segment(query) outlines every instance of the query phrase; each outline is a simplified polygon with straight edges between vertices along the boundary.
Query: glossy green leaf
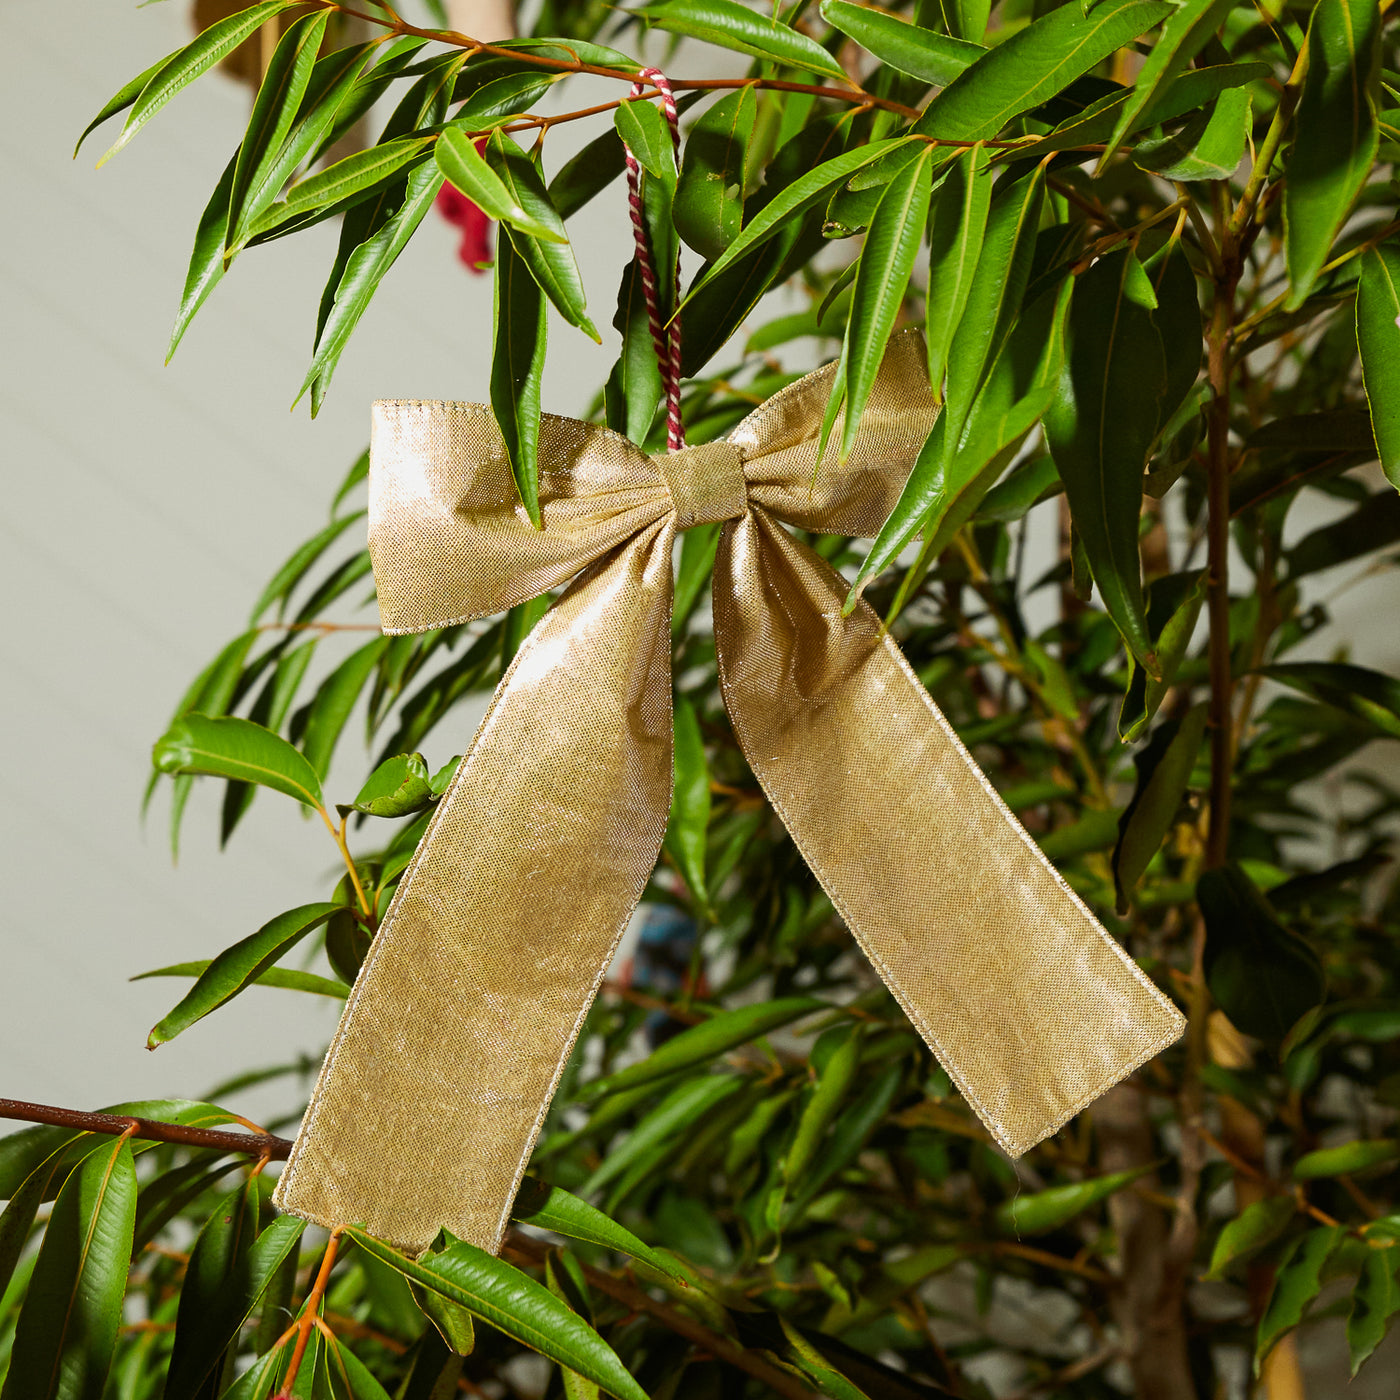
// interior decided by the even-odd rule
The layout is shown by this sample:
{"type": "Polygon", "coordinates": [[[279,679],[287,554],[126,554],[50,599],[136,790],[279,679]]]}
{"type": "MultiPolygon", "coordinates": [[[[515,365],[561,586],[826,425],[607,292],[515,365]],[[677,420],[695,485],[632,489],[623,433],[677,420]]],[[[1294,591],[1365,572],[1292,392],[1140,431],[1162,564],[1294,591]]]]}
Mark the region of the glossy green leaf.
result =
{"type": "Polygon", "coordinates": [[[232,52],[264,23],[289,7],[295,0],[267,0],[219,21],[204,30],[196,39],[174,54],[152,75],[133,104],[120,136],[97,164],[102,165],[125,146],[173,97],[232,52]]]}
{"type": "Polygon", "coordinates": [[[621,1142],[612,1146],[607,1155],[579,1189],[586,1194],[599,1190],[621,1177],[638,1162],[666,1149],[680,1133],[695,1129],[721,1103],[743,1087],[743,1081],[735,1075],[703,1073],[682,1083],[643,1116],[621,1142]]]}
{"type": "MultiPolygon", "coordinates": [[[[269,967],[252,980],[256,985],[280,989],[306,992],[344,1000],[350,989],[345,983],[300,970],[269,967]]],[[[158,977],[200,977],[211,967],[213,960],[205,959],[179,963],[135,975],[130,980],[142,980],[158,977]]]]}
{"type": "Polygon", "coordinates": [[[1351,1376],[1355,1375],[1385,1337],[1390,1320],[1400,1309],[1400,1246],[1387,1248],[1372,1249],[1366,1255],[1353,1293],[1346,1326],[1351,1376]]]}
{"type": "Polygon", "coordinates": [[[421,810],[429,804],[433,796],[432,780],[421,753],[395,755],[381,762],[371,774],[352,803],[353,809],[375,816],[396,818],[421,810]]]}
{"type": "Polygon", "coordinates": [[[258,89],[249,122],[236,157],[236,165],[226,218],[230,233],[244,225],[249,193],[263,183],[293,125],[312,75],[330,17],[326,11],[307,14],[294,21],[280,38],[258,89]]]}
{"type": "Polygon", "coordinates": [[[54,1205],[18,1319],[3,1400],[102,1400],[115,1346],[131,1253],[137,1195],[137,1183],[130,1142],[119,1137],[90,1154],[65,1182],[54,1205]]]}
{"type": "Polygon", "coordinates": [[[1126,912],[1133,891],[1175,823],[1206,732],[1208,705],[1197,705],[1180,718],[1160,724],[1147,745],[1134,758],[1138,782],[1132,798],[1119,819],[1119,837],[1112,859],[1119,914],[1126,912]]]}
{"type": "Polygon", "coordinates": [[[710,810],[709,772],[699,720],[693,705],[683,698],[677,698],[674,709],[674,784],[671,808],[665,840],[700,910],[708,909],[705,866],[710,810]]]}
{"type": "Polygon", "coordinates": [[[930,103],[912,131],[937,138],[974,141],[994,137],[1012,118],[1045,102],[1173,12],[1173,6],[1154,0],[1103,0],[1086,11],[1075,3],[1056,8],[1011,35],[971,65],[930,103]]]}
{"type": "Polygon", "coordinates": [[[1207,1278],[1221,1278],[1232,1265],[1253,1255],[1279,1237],[1293,1220],[1297,1208],[1292,1196],[1278,1195],[1253,1202],[1238,1216],[1226,1223],[1215,1243],[1207,1278]]]}
{"type": "MultiPolygon", "coordinates": [[[[1363,499],[1352,513],[1312,531],[1284,551],[1290,579],[1296,579],[1364,557],[1400,543],[1400,497],[1388,487],[1363,499]]],[[[1364,460],[1374,454],[1367,452],[1358,460],[1364,460]]]]}
{"type": "Polygon", "coordinates": [[[217,1305],[230,1280],[242,1275],[260,1222],[261,1196],[256,1177],[249,1177],[216,1203],[192,1247],[181,1290],[167,1380],[162,1400],[198,1400],[207,1379],[219,1372],[225,1359],[222,1351],[196,1355],[191,1348],[204,1339],[204,1319],[217,1305]]]}
{"type": "Polygon", "coordinates": [[[675,149],[667,123],[653,100],[638,98],[622,102],[614,111],[614,124],[620,139],[651,177],[673,181],[677,174],[675,149]]]}
{"type": "Polygon", "coordinates": [[[433,137],[414,135],[372,146],[346,157],[327,168],[306,177],[289,188],[284,201],[287,213],[298,213],[342,202],[378,189],[408,167],[428,159],[436,143],[433,137]]]}
{"type": "Polygon", "coordinates": [[[966,309],[983,246],[991,201],[992,177],[986,166],[986,149],[976,145],[959,154],[932,198],[929,217],[930,248],[926,298],[925,328],[930,384],[941,395],[951,344],[966,309]]]}
{"type": "Polygon", "coordinates": [[[1292,1173],[1295,1180],[1307,1180],[1346,1175],[1400,1160],[1400,1143],[1392,1140],[1359,1140],[1332,1147],[1315,1150],[1305,1154],[1294,1163],[1292,1173]]]}
{"type": "Polygon", "coordinates": [[[8,1194],[8,1202],[0,1218],[0,1297],[6,1293],[30,1238],[40,1207],[55,1197],[68,1175],[83,1159],[84,1152],[104,1151],[110,1144],[83,1133],[66,1142],[52,1145],[52,1149],[8,1194]]]}
{"type": "Polygon", "coordinates": [[[1322,964],[1309,944],[1280,923],[1264,896],[1236,864],[1203,873],[1197,885],[1197,897],[1206,925],[1204,968],[1211,995],[1237,1029],[1277,1045],[1304,1013],[1324,1000],[1326,986],[1322,964]]]}
{"type": "Polygon", "coordinates": [[[827,1008],[827,1003],[812,997],[789,997],[722,1012],[670,1038],[645,1059],[607,1077],[581,1086],[578,1095],[583,1101],[595,1101],[603,1096],[642,1085],[680,1070],[709,1062],[728,1051],[790,1023],[809,1013],[827,1008]]]}
{"type": "Polygon", "coordinates": [[[236,169],[236,156],[226,166],[199,220],[181,299],[166,356],[166,364],[171,361],[186,330],[224,273],[224,249],[228,228],[228,205],[236,169]]]}
{"type": "Polygon", "coordinates": [[[1400,249],[1390,243],[1367,249],[1361,256],[1361,268],[1356,306],[1357,337],[1370,418],[1381,463],[1389,482],[1400,490],[1400,249]]]}
{"type": "Polygon", "coordinates": [[[272,919],[255,933],[228,948],[211,961],[189,992],[150,1032],[146,1048],[152,1049],[170,1040],[255,982],[307,934],[324,923],[339,907],[328,903],[313,903],[296,908],[272,919]]]}
{"type": "Polygon", "coordinates": [[[490,383],[492,413],[506,450],[516,489],[532,523],[540,529],[538,445],[541,389],[546,354],[547,334],[545,298],[517,246],[516,236],[504,230],[497,240],[493,298],[493,346],[490,383]]]}
{"type": "Polygon", "coordinates": [[[999,1205],[993,1213],[993,1222],[1000,1233],[1018,1236],[1046,1233],[1064,1226],[1095,1205],[1107,1199],[1153,1169],[1152,1164],[1073,1183],[1051,1187],[1040,1191],[1019,1195],[999,1205]]]}
{"type": "Polygon", "coordinates": [[[1160,679],[1150,676],[1130,658],[1131,677],[1119,718],[1119,737],[1125,742],[1136,740],[1157,712],[1171,687],[1184,660],[1205,600],[1206,574],[1202,571],[1198,574],[1155,580],[1149,593],[1148,618],[1150,627],[1157,632],[1155,650],[1161,674],[1160,679]],[[1159,610],[1159,598],[1164,599],[1169,612],[1157,630],[1155,616],[1159,610]],[[1179,594],[1180,600],[1171,605],[1179,594]]]}
{"type": "Polygon", "coordinates": [[[1281,1337],[1298,1325],[1322,1286],[1322,1271],[1329,1257],[1346,1234],[1340,1226],[1312,1229],[1294,1241],[1285,1252],[1274,1275],[1273,1286],[1258,1327],[1255,1360],[1256,1375],[1263,1359],[1281,1337]]]}
{"type": "Polygon", "coordinates": [[[322,780],[327,776],[337,743],[361,694],[390,643],[388,637],[376,637],[345,659],[318,687],[310,707],[301,746],[304,756],[322,780]]]}
{"type": "Polygon", "coordinates": [[[663,0],[632,12],[645,23],[673,33],[698,39],[780,65],[796,67],[847,86],[850,81],[836,60],[812,39],[778,20],[731,0],[663,0]]]}
{"type": "Polygon", "coordinates": [[[512,237],[515,248],[545,295],[565,319],[600,344],[600,338],[587,313],[583,282],[562,221],[551,203],[535,162],[511,139],[498,129],[491,134],[485,156],[515,202],[531,219],[554,232],[556,238],[546,242],[521,232],[512,237]]]}
{"type": "Polygon", "coordinates": [[[1243,158],[1251,126],[1251,93],[1243,87],[1224,92],[1210,110],[1198,113],[1179,131],[1161,139],[1138,142],[1133,152],[1134,163],[1167,179],[1178,182],[1227,179],[1234,173],[1243,158]]]}
{"type": "Polygon", "coordinates": [[[336,282],[332,300],[318,338],[312,362],[297,399],[315,387],[314,411],[320,404],[343,350],[379,285],[434,202],[443,180],[435,164],[427,164],[411,171],[402,202],[378,231],[354,248],[346,260],[344,270],[336,282]]]}
{"type": "Polygon", "coordinates": [[[622,174],[625,168],[625,156],[621,141],[615,129],[610,128],[591,141],[565,163],[550,182],[548,188],[549,198],[562,219],[569,219],[622,174]]]}
{"type": "Polygon", "coordinates": [[[269,730],[241,718],[227,717],[213,718],[200,714],[189,714],[177,719],[153,748],[153,762],[160,772],[209,775],[248,782],[272,788],[317,809],[323,805],[319,779],[313,766],[292,745],[269,730]]]}
{"type": "Polygon", "coordinates": [[[714,261],[688,292],[685,301],[690,301],[702,287],[713,281],[743,255],[783,229],[825,197],[858,170],[890,152],[909,144],[903,139],[898,138],[857,147],[823,162],[794,180],[757,213],[721,257],[714,261]]]}
{"type": "Polygon", "coordinates": [[[1308,63],[1302,94],[1294,119],[1294,135],[1287,163],[1283,197],[1284,240],[1289,279],[1285,309],[1294,311],[1308,298],[1361,189],[1371,172],[1380,140],[1372,102],[1380,56],[1380,18],[1377,0],[1318,0],[1308,28],[1308,63]]]}
{"type": "Polygon", "coordinates": [[[692,528],[682,534],[679,563],[677,569],[672,627],[673,635],[680,635],[684,630],[688,619],[711,576],[722,526],[714,524],[692,528]]]}
{"type": "Polygon", "coordinates": [[[1154,315],[1157,300],[1149,279],[1131,249],[1107,254],[1077,280],[1071,313],[1070,349],[1056,402],[1045,417],[1046,438],[1066,489],[1072,516],[1105,606],[1135,658],[1153,675],[1160,674],[1146,626],[1138,541],[1144,466],[1157,432],[1161,407],[1167,390],[1167,368],[1161,333],[1154,315]]]}
{"type": "Polygon", "coordinates": [[[935,153],[931,146],[918,153],[892,180],[880,198],[864,243],[854,284],[848,325],[845,382],[845,411],[839,457],[843,464],[855,446],[861,420],[903,301],[923,234],[930,201],[935,153]]]}
{"type": "Polygon", "coordinates": [[[446,179],[492,218],[510,224],[533,237],[555,242],[565,241],[558,231],[535,220],[520,206],[477,149],[475,141],[455,127],[447,127],[440,135],[434,148],[434,159],[446,179]]]}
{"type": "Polygon", "coordinates": [[[823,0],[819,10],[824,19],[884,63],[900,72],[944,88],[987,52],[983,45],[921,27],[878,9],[846,0],[823,0]]]}
{"type": "Polygon", "coordinates": [[[1301,662],[1281,664],[1263,668],[1260,673],[1274,681],[1354,716],[1387,737],[1400,738],[1400,681],[1376,671],[1346,663],[1301,662]]]}
{"type": "Polygon", "coordinates": [[[94,130],[112,117],[132,106],[149,82],[180,51],[178,50],[156,62],[121,87],[82,131],[72,153],[75,159],[87,137],[94,130]]]}
{"type": "MultiPolygon", "coordinates": [[[[431,1322],[446,1345],[458,1356],[470,1355],[475,1347],[475,1327],[472,1314],[458,1303],[431,1289],[410,1281],[408,1285],[414,1303],[431,1322]]],[[[441,1231],[423,1258],[439,1253],[448,1246],[450,1238],[445,1231],[441,1231]]]]}
{"type": "Polygon", "coordinates": [[[1120,110],[1098,167],[1101,173],[1136,123],[1168,85],[1180,75],[1221,26],[1233,7],[1233,0],[1185,0],[1164,23],[1138,73],[1131,92],[1120,110]]]}
{"type": "Polygon", "coordinates": [[[749,179],[749,153],[759,110],[754,88],[745,86],[721,97],[697,120],[687,133],[673,207],[674,225],[684,241],[707,259],[719,259],[741,231],[744,195],[749,179]]]}
{"type": "Polygon", "coordinates": [[[782,1159],[781,1170],[783,1179],[790,1189],[803,1178],[816,1157],[826,1132],[842,1106],[855,1081],[860,1061],[861,1039],[859,1026],[839,1025],[828,1029],[818,1041],[812,1056],[815,1082],[798,1115],[792,1138],[782,1159]]]}
{"type": "Polygon", "coordinates": [[[513,117],[526,111],[565,74],[534,71],[506,75],[484,84],[470,96],[453,118],[451,125],[471,136],[479,136],[507,122],[513,117]]]}
{"type": "Polygon", "coordinates": [[[346,1232],[361,1249],[393,1268],[413,1283],[438,1293],[523,1344],[590,1379],[620,1400],[647,1400],[644,1393],[609,1346],[587,1323],[528,1275],[467,1242],[455,1241],[444,1251],[413,1261],[353,1226],[346,1232]]]}
{"type": "Polygon", "coordinates": [[[333,1372],[344,1384],[343,1394],[346,1400],[389,1400],[389,1394],[349,1346],[344,1344],[341,1339],[333,1334],[329,1338],[322,1335],[325,1348],[323,1354],[328,1372],[333,1372]]]}
{"type": "Polygon", "coordinates": [[[361,510],[333,521],[294,551],[268,582],[250,614],[250,626],[256,626],[274,603],[278,605],[278,618],[283,615],[287,601],[291,594],[313,566],[348,527],[364,517],[365,512],[361,510]]]}
{"type": "Polygon", "coordinates": [[[221,1281],[210,1277],[200,1310],[190,1313],[182,1347],[172,1358],[165,1393],[172,1397],[192,1395],[237,1335],[286,1259],[291,1257],[306,1227],[306,1222],[292,1215],[279,1215],[249,1242],[243,1245],[237,1268],[224,1273],[221,1281]]]}

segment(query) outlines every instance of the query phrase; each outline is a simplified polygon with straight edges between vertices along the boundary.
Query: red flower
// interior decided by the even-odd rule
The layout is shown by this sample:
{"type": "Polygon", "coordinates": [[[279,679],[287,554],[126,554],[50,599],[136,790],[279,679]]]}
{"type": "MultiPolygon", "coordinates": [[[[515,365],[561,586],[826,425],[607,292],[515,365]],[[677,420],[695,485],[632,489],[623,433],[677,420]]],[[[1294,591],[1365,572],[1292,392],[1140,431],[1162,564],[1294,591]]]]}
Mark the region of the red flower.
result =
{"type": "MultiPolygon", "coordinates": [[[[479,273],[492,262],[493,254],[490,230],[493,221],[475,203],[449,183],[444,183],[436,199],[436,207],[443,217],[461,230],[461,237],[458,249],[459,259],[474,273],[479,273]]],[[[485,145],[484,139],[478,145],[478,149],[485,145]]]]}

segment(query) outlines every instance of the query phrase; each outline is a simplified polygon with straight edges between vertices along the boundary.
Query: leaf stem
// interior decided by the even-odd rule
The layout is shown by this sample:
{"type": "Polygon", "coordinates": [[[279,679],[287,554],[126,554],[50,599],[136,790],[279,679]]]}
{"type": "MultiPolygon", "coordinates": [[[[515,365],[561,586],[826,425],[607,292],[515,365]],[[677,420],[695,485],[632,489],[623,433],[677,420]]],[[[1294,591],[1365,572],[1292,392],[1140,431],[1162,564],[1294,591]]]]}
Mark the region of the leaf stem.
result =
{"type": "Polygon", "coordinates": [[[321,1325],[318,1314],[337,1255],[343,1226],[336,1226],[331,1232],[316,1278],[303,1304],[301,1315],[293,1326],[279,1341],[278,1345],[283,1344],[295,1331],[296,1341],[291,1359],[276,1400],[290,1400],[295,1382],[313,1327],[321,1325]]]}
{"type": "Polygon", "coordinates": [[[1281,144],[1286,129],[1301,92],[1301,86],[1308,68],[1308,40],[1305,36],[1263,142],[1259,148],[1240,200],[1222,233],[1237,239],[1253,215],[1261,190],[1281,144]]]}
{"type": "Polygon", "coordinates": [[[324,807],[318,806],[317,810],[320,814],[338,848],[351,880],[362,914],[366,920],[373,920],[373,908],[368,899],[349,849],[346,837],[347,818],[342,818],[338,828],[324,807]]]}

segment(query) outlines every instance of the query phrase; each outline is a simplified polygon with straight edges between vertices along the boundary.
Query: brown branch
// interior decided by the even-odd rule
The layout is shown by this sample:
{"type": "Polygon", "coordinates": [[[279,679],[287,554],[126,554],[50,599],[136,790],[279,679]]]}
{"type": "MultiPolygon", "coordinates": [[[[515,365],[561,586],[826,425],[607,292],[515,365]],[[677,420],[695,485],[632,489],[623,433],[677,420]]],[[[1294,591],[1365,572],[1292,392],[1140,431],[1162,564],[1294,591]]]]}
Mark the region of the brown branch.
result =
{"type": "MultiPolygon", "coordinates": [[[[584,1276],[590,1286],[622,1303],[633,1311],[649,1314],[675,1333],[687,1339],[715,1358],[743,1371],[788,1400],[816,1400],[814,1392],[788,1373],[692,1318],[653,1298],[639,1287],[614,1275],[583,1265],[584,1276]]],[[[548,1245],[522,1232],[513,1230],[509,1233],[503,1253],[505,1257],[516,1256],[515,1261],[542,1267],[548,1253],[548,1245]]]]}
{"type": "Polygon", "coordinates": [[[178,1145],[211,1148],[275,1160],[287,1160],[292,1146],[291,1141],[271,1134],[241,1133],[197,1128],[131,1116],[82,1111],[28,1102],[0,1098],[0,1118],[65,1127],[118,1136],[124,1135],[178,1145]]]}

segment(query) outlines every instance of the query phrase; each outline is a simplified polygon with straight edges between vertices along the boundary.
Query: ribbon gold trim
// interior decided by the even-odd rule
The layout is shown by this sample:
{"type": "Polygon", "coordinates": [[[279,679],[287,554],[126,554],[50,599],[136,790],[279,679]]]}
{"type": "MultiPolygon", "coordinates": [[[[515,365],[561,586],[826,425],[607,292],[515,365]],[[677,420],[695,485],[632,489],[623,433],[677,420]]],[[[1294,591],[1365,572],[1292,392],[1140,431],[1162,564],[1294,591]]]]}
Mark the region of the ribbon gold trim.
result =
{"type": "Polygon", "coordinates": [[[991,787],[866,604],[843,619],[844,580],[777,522],[830,533],[873,535],[888,515],[936,414],[918,335],[893,339],[846,465],[813,458],[833,369],[817,370],[764,403],[724,441],[651,458],[625,438],[598,427],[545,415],[539,441],[543,530],[534,530],[518,501],[491,412],[481,405],[390,400],[374,408],[369,535],[385,632],[417,632],[491,614],[570,583],[518,652],[398,891],[355,984],[274,1199],[283,1209],[325,1224],[355,1221],[410,1252],[425,1249],[441,1228],[496,1251],[537,1133],[589,1006],[658,857],[671,800],[671,558],[679,528],[725,520],[714,570],[714,622],[722,690],[741,747],[770,800],[855,937],[997,1143],[1020,1155],[1181,1034],[1185,1022],[1057,874],[991,787]]]}

